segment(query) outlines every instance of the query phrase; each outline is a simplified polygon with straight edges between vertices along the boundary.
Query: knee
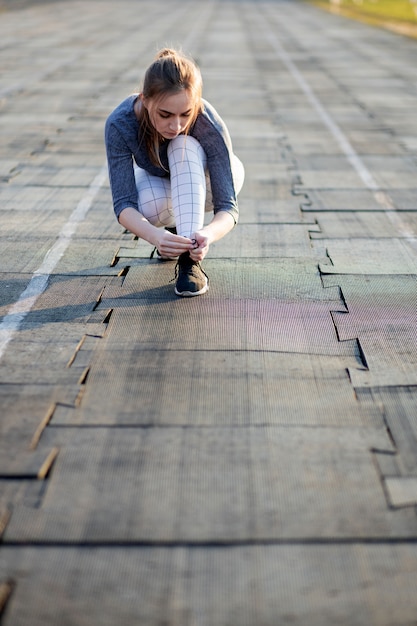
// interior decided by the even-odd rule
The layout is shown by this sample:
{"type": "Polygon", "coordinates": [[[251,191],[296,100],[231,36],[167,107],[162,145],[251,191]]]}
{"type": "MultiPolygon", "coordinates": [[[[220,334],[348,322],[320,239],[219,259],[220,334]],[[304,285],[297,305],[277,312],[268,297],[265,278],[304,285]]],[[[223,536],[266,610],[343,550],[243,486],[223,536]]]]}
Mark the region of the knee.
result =
{"type": "Polygon", "coordinates": [[[197,139],[189,135],[180,135],[170,141],[168,148],[168,158],[182,161],[189,156],[197,157],[205,168],[206,156],[203,148],[197,139]]]}
{"type": "Polygon", "coordinates": [[[168,151],[171,151],[177,148],[186,149],[197,150],[201,145],[197,139],[189,135],[179,135],[170,141],[170,143],[168,147],[168,151]]]}

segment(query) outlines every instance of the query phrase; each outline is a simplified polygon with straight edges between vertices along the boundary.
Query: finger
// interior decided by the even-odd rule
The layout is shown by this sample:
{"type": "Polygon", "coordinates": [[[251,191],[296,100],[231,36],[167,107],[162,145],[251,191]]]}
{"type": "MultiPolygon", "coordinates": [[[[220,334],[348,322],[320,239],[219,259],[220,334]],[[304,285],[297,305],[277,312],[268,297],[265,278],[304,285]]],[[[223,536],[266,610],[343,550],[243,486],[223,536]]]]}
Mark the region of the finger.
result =
{"type": "Polygon", "coordinates": [[[189,245],[192,244],[192,240],[190,238],[181,236],[179,235],[171,235],[171,236],[169,239],[169,240],[174,242],[181,243],[189,245]]]}
{"type": "Polygon", "coordinates": [[[181,254],[189,250],[190,248],[189,244],[184,243],[169,242],[171,243],[166,243],[159,246],[159,249],[162,254],[169,256],[176,256],[181,254]]]}

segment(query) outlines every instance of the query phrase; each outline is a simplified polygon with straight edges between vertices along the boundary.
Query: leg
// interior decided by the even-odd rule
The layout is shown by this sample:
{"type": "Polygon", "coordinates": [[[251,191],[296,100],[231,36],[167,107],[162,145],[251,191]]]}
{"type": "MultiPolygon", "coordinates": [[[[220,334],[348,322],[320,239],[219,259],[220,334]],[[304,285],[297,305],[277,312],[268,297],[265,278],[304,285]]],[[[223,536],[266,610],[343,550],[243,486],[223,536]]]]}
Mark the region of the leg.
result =
{"type": "Polygon", "coordinates": [[[137,191],[138,191],[139,211],[152,225],[159,227],[171,227],[175,226],[175,217],[172,209],[171,194],[171,187],[169,179],[151,175],[146,171],[134,165],[134,169],[137,191]]]}
{"type": "MultiPolygon", "coordinates": [[[[239,194],[243,186],[245,175],[244,167],[242,163],[238,157],[234,153],[231,156],[231,163],[232,173],[236,195],[239,194]]],[[[213,206],[212,193],[211,188],[210,177],[208,172],[206,169],[206,193],[205,212],[212,212],[214,207],[213,206]]]]}
{"type": "Polygon", "coordinates": [[[232,173],[236,195],[239,194],[243,186],[245,176],[245,172],[244,167],[242,163],[238,157],[234,154],[232,154],[231,164],[232,168],[232,173]]]}
{"type": "MultiPolygon", "coordinates": [[[[206,176],[205,171],[206,159],[205,152],[197,140],[189,136],[180,136],[170,142],[168,149],[168,155],[171,179],[172,206],[176,221],[177,233],[188,238],[192,238],[194,233],[202,228],[204,221],[204,215],[206,203],[206,176]]],[[[180,255],[177,266],[177,279],[175,289],[175,294],[185,297],[201,295],[208,291],[208,280],[207,276],[198,263],[193,261],[188,252],[180,255]]]]}
{"type": "Polygon", "coordinates": [[[172,140],[168,148],[168,154],[171,176],[172,209],[175,216],[177,230],[178,234],[187,237],[192,237],[193,233],[202,228],[204,221],[204,216],[206,201],[206,178],[205,173],[206,157],[203,149],[197,140],[190,136],[182,135],[172,140]]]}

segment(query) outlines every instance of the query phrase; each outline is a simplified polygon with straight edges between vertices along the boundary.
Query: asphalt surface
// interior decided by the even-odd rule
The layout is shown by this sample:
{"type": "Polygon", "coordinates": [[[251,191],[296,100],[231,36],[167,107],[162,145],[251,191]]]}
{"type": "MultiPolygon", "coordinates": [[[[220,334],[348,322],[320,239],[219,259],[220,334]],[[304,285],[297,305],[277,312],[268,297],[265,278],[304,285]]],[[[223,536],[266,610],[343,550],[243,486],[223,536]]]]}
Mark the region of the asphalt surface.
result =
{"type": "Polygon", "coordinates": [[[0,252],[0,619],[3,626],[167,625],[190,626],[257,626],[293,624],[313,626],[410,626],[417,621],[417,206],[416,41],[323,12],[305,2],[209,0],[205,3],[122,0],[118,2],[65,0],[46,3],[0,4],[0,252]],[[241,220],[233,232],[212,247],[203,265],[211,280],[208,294],[183,300],[173,293],[174,264],[149,259],[152,248],[122,229],[113,216],[103,142],[104,120],[120,100],[136,90],[156,50],[165,45],[181,46],[197,59],[204,77],[204,94],[227,122],[236,152],[246,167],[246,181],[239,198],[241,220]]]}

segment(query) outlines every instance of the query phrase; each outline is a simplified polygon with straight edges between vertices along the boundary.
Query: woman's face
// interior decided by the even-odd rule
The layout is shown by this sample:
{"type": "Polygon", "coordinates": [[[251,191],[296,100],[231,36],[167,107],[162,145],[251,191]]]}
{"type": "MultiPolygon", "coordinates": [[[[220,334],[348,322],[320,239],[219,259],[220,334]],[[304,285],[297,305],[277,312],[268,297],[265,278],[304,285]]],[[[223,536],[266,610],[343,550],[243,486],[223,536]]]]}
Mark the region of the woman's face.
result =
{"type": "Polygon", "coordinates": [[[184,90],[175,94],[166,96],[156,101],[141,98],[144,106],[148,109],[149,117],[152,124],[159,134],[166,139],[172,139],[184,132],[187,128],[192,118],[195,107],[195,102],[191,95],[188,91],[184,90]]]}

